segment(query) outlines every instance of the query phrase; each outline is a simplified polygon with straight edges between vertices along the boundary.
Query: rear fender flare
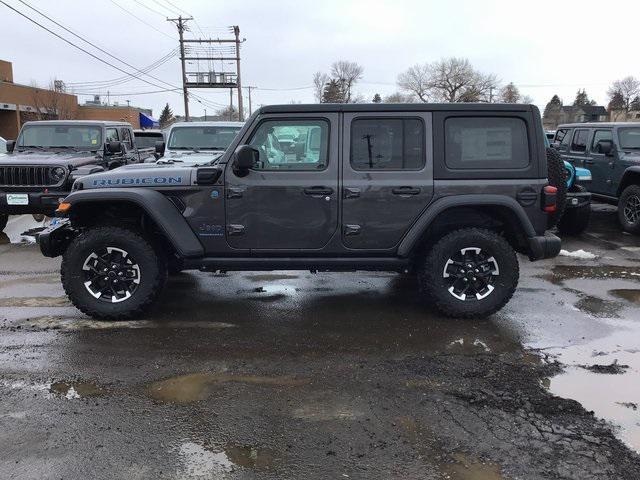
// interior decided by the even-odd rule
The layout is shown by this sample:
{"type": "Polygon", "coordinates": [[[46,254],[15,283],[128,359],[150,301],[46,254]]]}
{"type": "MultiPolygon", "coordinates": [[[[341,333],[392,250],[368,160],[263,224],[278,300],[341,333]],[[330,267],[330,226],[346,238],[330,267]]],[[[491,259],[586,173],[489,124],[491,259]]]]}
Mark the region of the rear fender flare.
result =
{"type": "Polygon", "coordinates": [[[398,257],[408,257],[418,245],[423,235],[440,214],[446,210],[455,207],[466,207],[493,206],[506,207],[515,214],[526,237],[529,238],[536,236],[536,231],[523,208],[515,199],[507,196],[499,195],[472,194],[470,195],[464,195],[445,197],[439,199],[435,201],[427,208],[413,225],[404,237],[398,248],[398,257]]]}

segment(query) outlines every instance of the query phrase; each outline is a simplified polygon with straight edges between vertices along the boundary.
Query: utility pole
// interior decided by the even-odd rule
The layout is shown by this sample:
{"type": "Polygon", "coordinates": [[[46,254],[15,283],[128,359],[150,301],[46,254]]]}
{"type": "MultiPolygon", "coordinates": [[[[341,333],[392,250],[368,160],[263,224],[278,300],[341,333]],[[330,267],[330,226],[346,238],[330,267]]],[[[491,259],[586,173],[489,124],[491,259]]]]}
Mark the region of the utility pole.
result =
{"type": "Polygon", "coordinates": [[[229,121],[232,121],[233,119],[233,89],[231,89],[229,90],[230,94],[230,100],[229,117],[229,121]]]}
{"type": "Polygon", "coordinates": [[[248,99],[249,115],[253,114],[252,113],[252,101],[251,92],[252,90],[258,88],[254,86],[245,86],[247,87],[243,87],[248,90],[248,99]]]}
{"type": "Polygon", "coordinates": [[[176,19],[166,19],[169,21],[176,23],[179,32],[180,54],[182,72],[183,94],[184,100],[185,120],[188,121],[190,120],[188,99],[187,80],[185,64],[184,35],[183,35],[185,28],[186,22],[193,19],[192,17],[186,18],[180,16],[176,19]]]}
{"type": "Polygon", "coordinates": [[[489,103],[493,103],[493,93],[494,87],[492,86],[490,87],[489,88],[489,103]]]}
{"type": "Polygon", "coordinates": [[[240,33],[239,26],[233,26],[233,29],[235,37],[236,54],[237,70],[237,79],[238,101],[238,107],[239,111],[238,115],[239,121],[244,121],[243,106],[242,93],[241,78],[240,45],[241,41],[239,35],[240,33]]]}

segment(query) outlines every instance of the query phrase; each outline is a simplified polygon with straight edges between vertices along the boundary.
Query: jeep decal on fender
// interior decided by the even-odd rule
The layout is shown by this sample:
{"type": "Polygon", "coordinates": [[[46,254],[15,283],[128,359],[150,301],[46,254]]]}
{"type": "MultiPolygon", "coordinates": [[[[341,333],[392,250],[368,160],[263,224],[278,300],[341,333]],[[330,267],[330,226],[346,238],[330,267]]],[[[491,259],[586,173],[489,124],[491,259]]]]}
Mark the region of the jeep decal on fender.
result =
{"type": "Polygon", "coordinates": [[[126,178],[104,179],[94,179],[92,185],[98,187],[126,185],[145,185],[180,184],[182,183],[182,177],[144,177],[140,178],[126,178]]]}

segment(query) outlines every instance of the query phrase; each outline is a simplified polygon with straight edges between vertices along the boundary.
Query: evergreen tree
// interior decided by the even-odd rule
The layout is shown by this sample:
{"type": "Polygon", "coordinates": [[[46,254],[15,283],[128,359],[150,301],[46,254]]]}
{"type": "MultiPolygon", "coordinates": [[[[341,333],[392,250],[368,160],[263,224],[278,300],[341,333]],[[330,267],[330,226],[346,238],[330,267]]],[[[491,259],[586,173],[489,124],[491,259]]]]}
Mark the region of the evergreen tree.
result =
{"type": "Polygon", "coordinates": [[[339,82],[335,79],[331,79],[325,86],[322,97],[321,103],[344,103],[344,96],[339,82]]]}
{"type": "Polygon", "coordinates": [[[630,108],[633,111],[640,111],[640,96],[637,96],[631,101],[630,108]]]}
{"type": "Polygon", "coordinates": [[[164,128],[171,124],[173,122],[174,118],[173,113],[171,109],[167,103],[163,109],[160,116],[159,120],[160,128],[164,128]]]}
{"type": "Polygon", "coordinates": [[[505,86],[500,90],[499,95],[500,101],[504,103],[519,103],[521,99],[521,95],[518,88],[511,82],[505,86]]]}
{"type": "Polygon", "coordinates": [[[373,96],[372,102],[377,104],[382,102],[382,100],[381,96],[377,93],[373,96]]]}
{"type": "Polygon", "coordinates": [[[582,89],[577,91],[576,97],[574,101],[573,106],[595,105],[595,101],[589,99],[588,94],[587,94],[585,89],[582,89]]]}
{"type": "Polygon", "coordinates": [[[619,90],[611,92],[611,99],[608,105],[608,111],[617,110],[621,110],[625,109],[625,101],[623,96],[621,92],[619,90]]]}

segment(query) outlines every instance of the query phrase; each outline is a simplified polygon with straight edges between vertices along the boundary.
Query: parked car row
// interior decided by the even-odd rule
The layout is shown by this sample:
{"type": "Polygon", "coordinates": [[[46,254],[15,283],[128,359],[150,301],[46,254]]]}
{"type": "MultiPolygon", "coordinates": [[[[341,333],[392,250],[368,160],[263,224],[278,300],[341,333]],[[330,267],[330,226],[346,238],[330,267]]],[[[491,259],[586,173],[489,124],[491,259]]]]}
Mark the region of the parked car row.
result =
{"type": "Polygon", "coordinates": [[[170,148],[165,152],[164,134],[158,130],[133,130],[130,124],[121,122],[91,121],[43,121],[25,122],[16,141],[1,142],[0,150],[9,152],[0,162],[0,232],[6,225],[9,215],[28,214],[52,216],[62,199],[70,192],[75,181],[85,176],[114,169],[122,166],[156,161],[166,153],[167,161],[192,162],[210,161],[227,147],[243,124],[238,122],[212,122],[182,123],[174,125],[169,132],[170,148]]]}
{"type": "Polygon", "coordinates": [[[583,186],[598,200],[618,205],[618,217],[623,230],[632,233],[640,233],[640,123],[619,123],[581,123],[560,125],[554,135],[553,146],[560,153],[562,158],[576,168],[582,167],[591,170],[591,181],[583,186]]]}

